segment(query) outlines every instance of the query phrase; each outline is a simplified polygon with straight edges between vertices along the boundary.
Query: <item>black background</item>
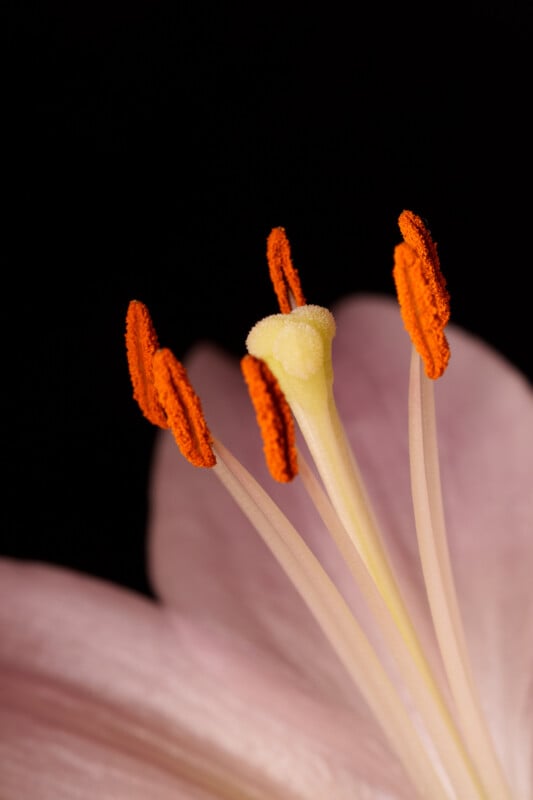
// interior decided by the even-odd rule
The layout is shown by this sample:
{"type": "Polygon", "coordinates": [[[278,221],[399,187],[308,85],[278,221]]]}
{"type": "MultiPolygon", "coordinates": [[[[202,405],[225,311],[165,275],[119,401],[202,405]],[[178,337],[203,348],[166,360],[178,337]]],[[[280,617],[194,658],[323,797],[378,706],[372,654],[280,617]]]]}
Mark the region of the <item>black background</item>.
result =
{"type": "Polygon", "coordinates": [[[3,360],[1,549],[4,554],[62,564],[148,592],[144,561],[147,479],[154,433],[131,399],[123,346],[124,313],[131,297],[149,304],[162,342],[182,357],[198,338],[210,338],[240,356],[247,331],[259,316],[276,310],[266,273],[265,238],[273,225],[286,226],[309,301],[326,305],[351,291],[393,292],[390,269],[399,212],[408,207],[426,218],[436,239],[452,297],[452,320],[483,336],[531,377],[530,293],[531,99],[531,27],[520,6],[511,3],[467,5],[458,13],[431,3],[420,17],[413,6],[346,12],[249,5],[249,10],[154,0],[14,4],[8,15],[4,101],[3,192],[2,337],[3,360]]]}

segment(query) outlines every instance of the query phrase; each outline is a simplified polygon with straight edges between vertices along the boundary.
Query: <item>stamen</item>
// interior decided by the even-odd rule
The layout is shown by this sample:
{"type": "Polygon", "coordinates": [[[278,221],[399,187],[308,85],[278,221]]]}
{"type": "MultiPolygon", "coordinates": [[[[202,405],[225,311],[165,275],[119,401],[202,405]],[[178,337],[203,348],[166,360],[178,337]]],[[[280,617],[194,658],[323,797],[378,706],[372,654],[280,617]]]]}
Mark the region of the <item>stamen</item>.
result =
{"type": "Polygon", "coordinates": [[[421,219],[409,211],[404,211],[398,222],[406,243],[396,246],[394,274],[403,320],[413,342],[409,388],[409,441],[412,496],[419,551],[429,605],[442,659],[466,744],[487,792],[503,800],[510,797],[509,788],[498,761],[491,738],[482,713],[472,676],[448,549],[440,480],[433,386],[431,380],[442,375],[449,358],[449,347],[442,331],[450,315],[449,301],[435,246],[421,219]],[[423,359],[426,376],[421,372],[423,359]]]}
{"type": "Polygon", "coordinates": [[[211,467],[215,465],[216,459],[211,446],[212,438],[203,414],[200,401],[189,380],[185,368],[168,348],[164,348],[156,352],[153,358],[153,372],[155,388],[180,451],[193,465],[201,467],[211,467]]]}
{"type": "Polygon", "coordinates": [[[306,303],[297,271],[292,262],[289,242],[283,227],[277,227],[272,230],[267,239],[267,258],[271,280],[277,297],[281,312],[288,313],[296,306],[302,306],[306,303]]]}
{"type": "Polygon", "coordinates": [[[294,478],[298,471],[295,443],[294,421],[289,407],[275,377],[263,360],[247,354],[241,361],[241,367],[255,411],[263,442],[263,447],[267,464],[273,478],[279,482],[289,482],[294,478]]]}
{"type": "Polygon", "coordinates": [[[424,362],[426,374],[429,378],[436,379],[442,375],[448,363],[450,355],[449,345],[443,330],[450,316],[449,297],[441,270],[436,246],[421,218],[409,211],[403,211],[399,219],[399,226],[405,241],[395,248],[393,273],[403,322],[417,350],[424,362]]]}
{"type": "Polygon", "coordinates": [[[141,302],[133,300],[129,303],[126,319],[126,345],[128,365],[133,388],[134,397],[144,415],[151,423],[163,428],[169,428],[165,413],[160,403],[154,384],[152,363],[153,357],[159,346],[157,335],[147,307],[141,302]]]}

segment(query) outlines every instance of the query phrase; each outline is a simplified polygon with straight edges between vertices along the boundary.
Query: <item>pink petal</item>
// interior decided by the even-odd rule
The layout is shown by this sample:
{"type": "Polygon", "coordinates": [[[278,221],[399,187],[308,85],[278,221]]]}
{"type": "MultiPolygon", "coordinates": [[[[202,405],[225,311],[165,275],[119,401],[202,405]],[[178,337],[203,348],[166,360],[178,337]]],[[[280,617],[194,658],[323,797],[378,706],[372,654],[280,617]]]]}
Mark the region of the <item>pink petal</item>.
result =
{"type": "Polygon", "coordinates": [[[190,798],[194,800],[241,795],[260,798],[350,798],[367,789],[376,798],[381,790],[407,799],[403,777],[386,753],[353,714],[340,705],[324,705],[303,682],[295,682],[294,673],[272,658],[264,657],[259,665],[255,651],[220,631],[208,630],[131,593],[61,570],[2,561],[0,565],[0,794],[4,800],[146,800],[190,798]]]}

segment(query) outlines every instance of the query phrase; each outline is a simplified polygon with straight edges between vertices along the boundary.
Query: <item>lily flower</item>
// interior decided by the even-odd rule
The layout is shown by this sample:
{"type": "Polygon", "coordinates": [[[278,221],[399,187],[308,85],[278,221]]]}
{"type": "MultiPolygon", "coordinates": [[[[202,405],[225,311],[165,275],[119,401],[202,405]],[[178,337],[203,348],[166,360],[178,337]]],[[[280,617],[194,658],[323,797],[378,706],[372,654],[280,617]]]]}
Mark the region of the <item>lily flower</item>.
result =
{"type": "Polygon", "coordinates": [[[405,210],[399,220],[404,241],[396,247],[394,275],[402,314],[390,299],[371,296],[348,298],[333,313],[306,303],[283,228],[270,233],[267,255],[281,312],[259,322],[250,332],[241,368],[211,345],[196,346],[185,368],[159,344],[146,306],[134,301],[129,307],[127,345],[135,397],[147,419],[166,429],[158,438],[152,478],[148,563],[158,603],[106,583],[49,566],[0,560],[0,797],[4,800],[216,800],[412,800],[531,800],[533,796],[533,398],[531,387],[513,367],[473,336],[448,324],[449,300],[434,241],[420,218],[405,210]]]}

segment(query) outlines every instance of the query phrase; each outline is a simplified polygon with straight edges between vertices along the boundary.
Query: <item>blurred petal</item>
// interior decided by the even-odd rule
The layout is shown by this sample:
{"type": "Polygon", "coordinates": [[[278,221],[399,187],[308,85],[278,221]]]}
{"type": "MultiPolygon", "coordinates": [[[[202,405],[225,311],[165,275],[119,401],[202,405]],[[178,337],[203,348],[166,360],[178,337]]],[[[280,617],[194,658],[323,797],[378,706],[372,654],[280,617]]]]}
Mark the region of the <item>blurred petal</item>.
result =
{"type": "Polygon", "coordinates": [[[167,800],[241,797],[293,800],[321,797],[408,798],[407,783],[385,750],[343,705],[324,705],[276,659],[264,658],[258,670],[257,653],[237,640],[190,623],[142,598],[96,581],[59,570],[0,561],[0,763],[0,794],[4,800],[92,800],[95,796],[104,800],[167,800]]]}

